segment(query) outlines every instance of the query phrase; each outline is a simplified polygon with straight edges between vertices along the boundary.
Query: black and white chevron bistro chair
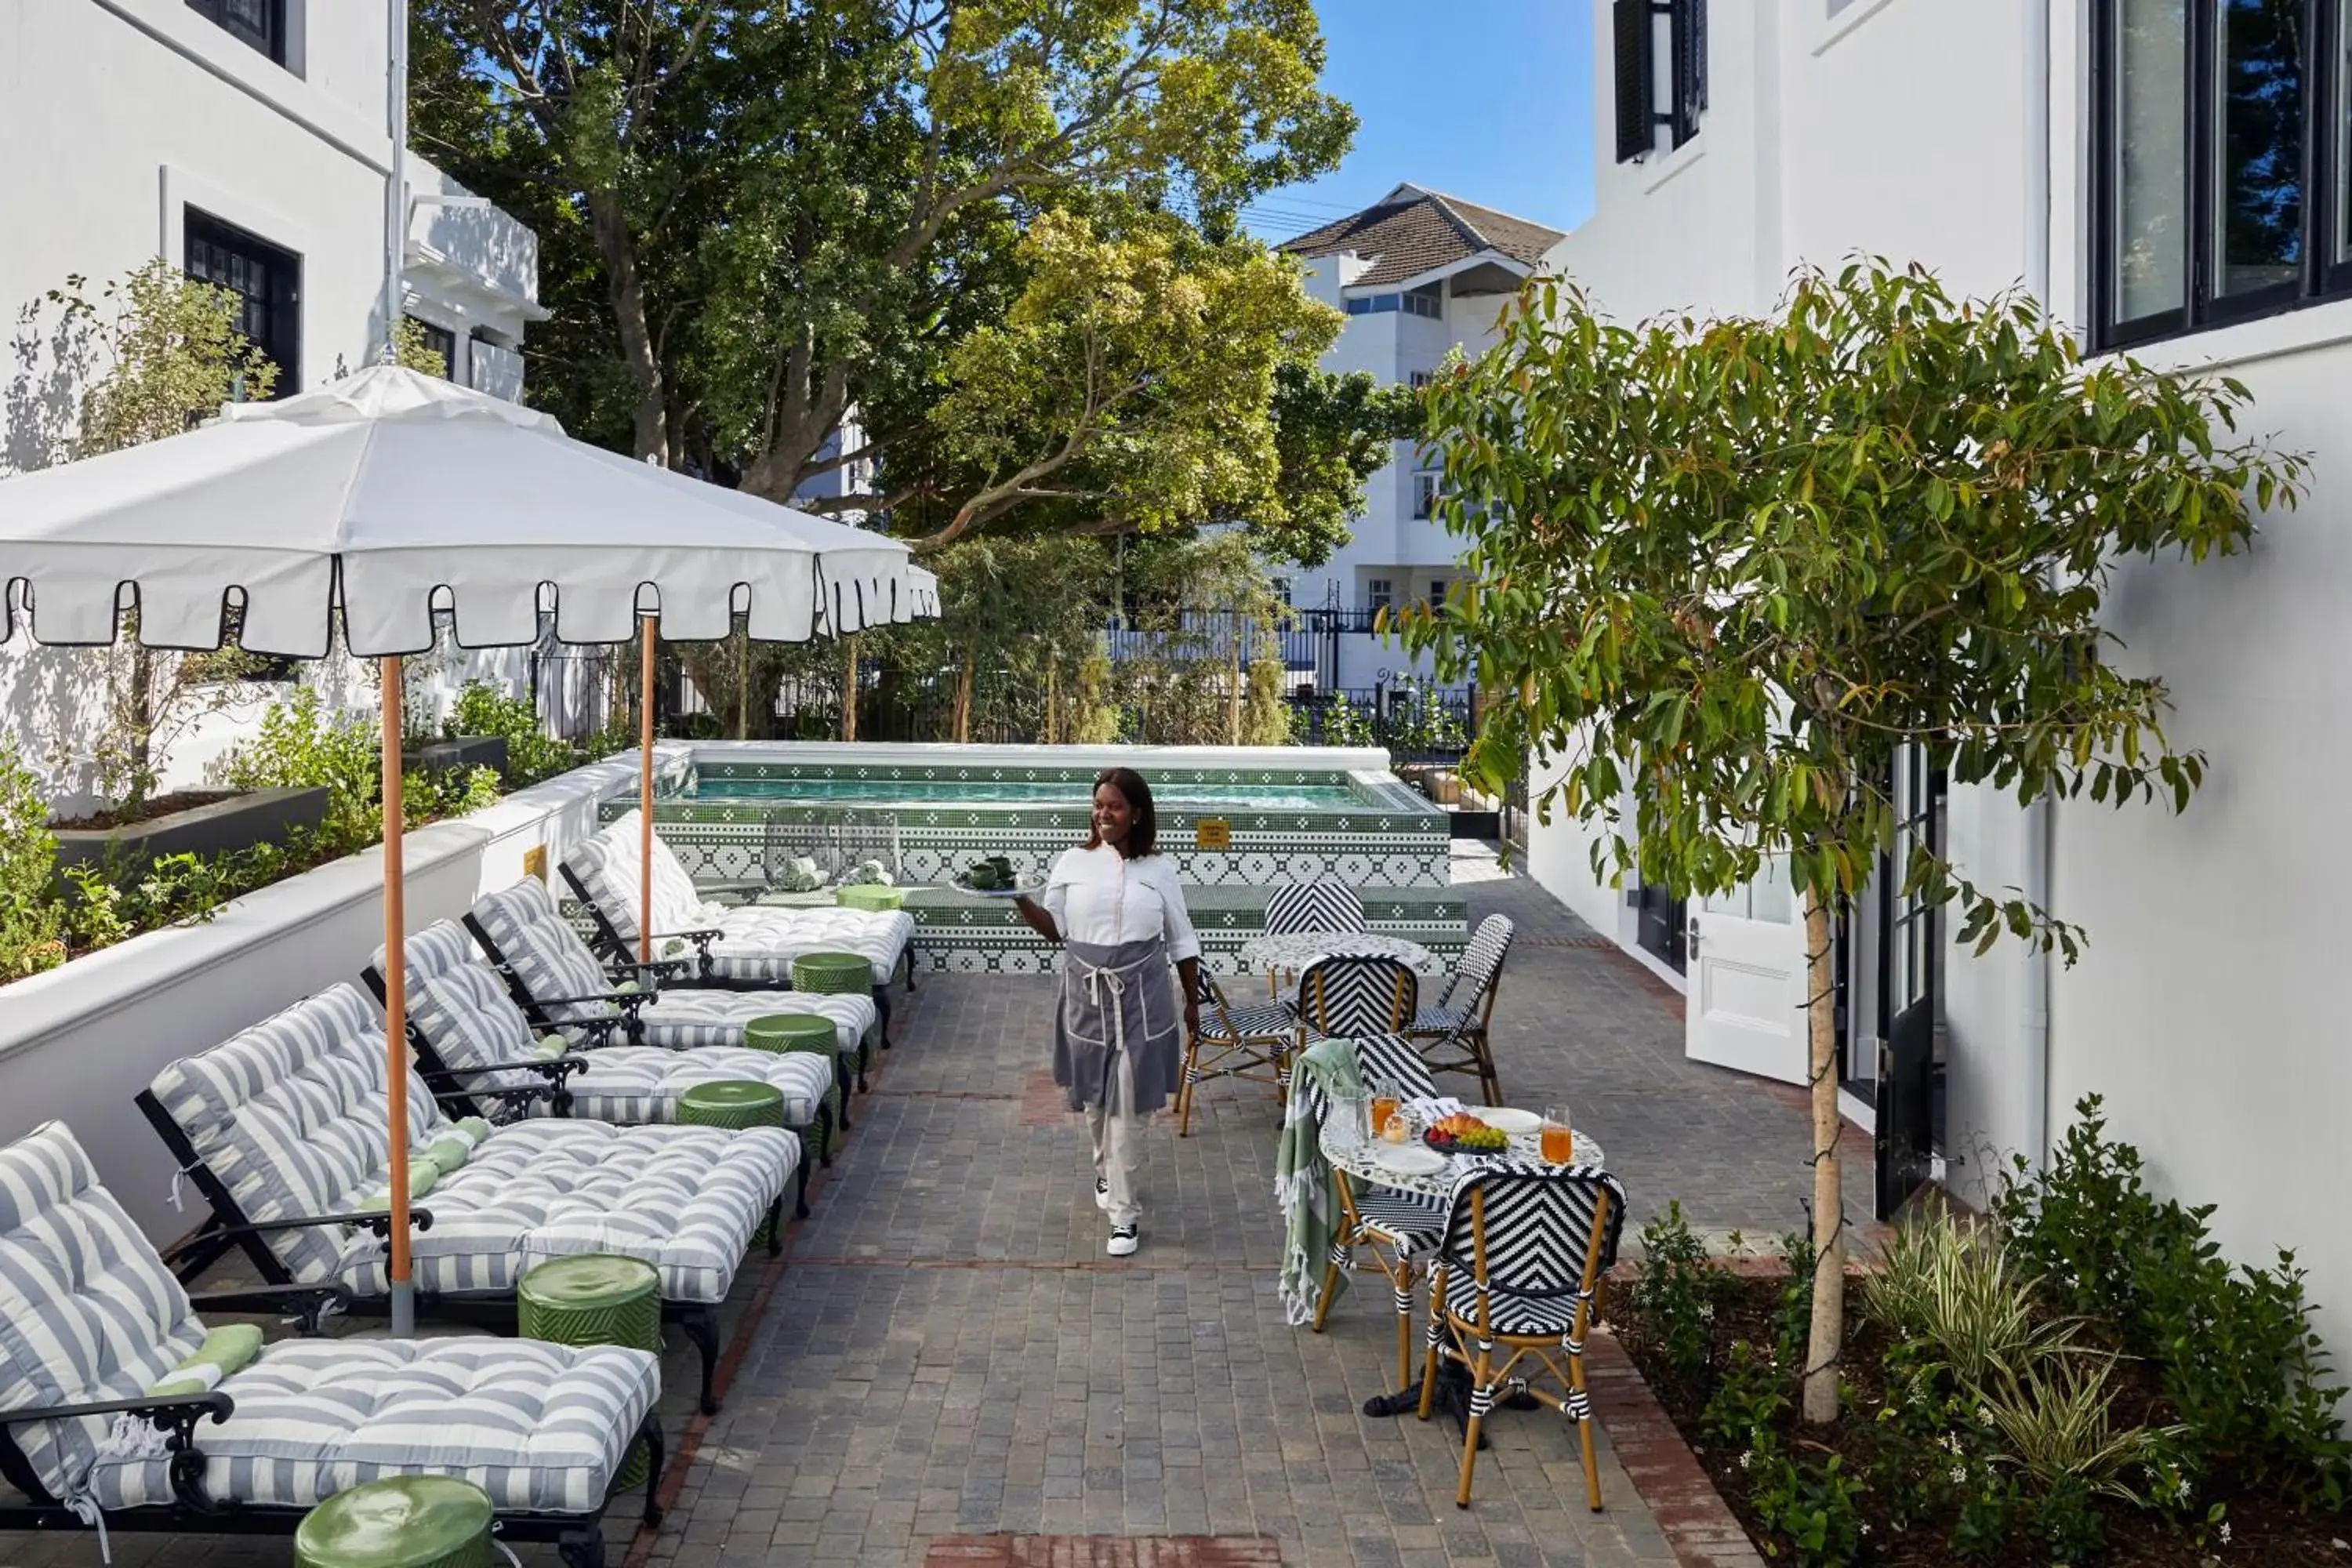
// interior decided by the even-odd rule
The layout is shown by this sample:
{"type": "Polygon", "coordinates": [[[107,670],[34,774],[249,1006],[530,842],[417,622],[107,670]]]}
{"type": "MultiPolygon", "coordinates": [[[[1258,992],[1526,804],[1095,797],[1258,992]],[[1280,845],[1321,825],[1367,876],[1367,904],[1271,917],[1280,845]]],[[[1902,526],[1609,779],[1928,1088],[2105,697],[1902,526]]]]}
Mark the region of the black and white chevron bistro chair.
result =
{"type": "Polygon", "coordinates": [[[1402,962],[1386,956],[1336,955],[1318,960],[1302,973],[1296,1005],[1301,1028],[1309,1035],[1329,1037],[1351,1037],[1407,1033],[1418,1009],[1418,981],[1412,970],[1402,962]]]}
{"type": "Polygon", "coordinates": [[[1418,1008],[1409,1033],[1424,1042],[1433,1071],[1467,1073],[1478,1078],[1483,1103],[1493,1105],[1504,1103],[1493,1056],[1489,1026],[1503,963],[1515,932],[1515,923],[1507,916],[1493,913],[1482,921],[1435,1003],[1418,1008]]]}
{"type": "MultiPolygon", "coordinates": [[[[1412,1383],[1412,1314],[1422,1260],[1435,1249],[1448,1216],[1445,1205],[1436,1199],[1369,1184],[1360,1189],[1335,1163],[1333,1174],[1341,1211],[1312,1330],[1324,1332],[1341,1268],[1352,1268],[1357,1247],[1368,1249],[1376,1267],[1391,1286],[1396,1322],[1400,1390],[1412,1383]]],[[[1360,1079],[1369,1092],[1375,1085],[1392,1085],[1405,1100],[1433,1098],[1436,1087],[1412,1040],[1400,1034],[1361,1037],[1353,1041],[1360,1079]]],[[[1318,1096],[1313,1110],[1318,1125],[1328,1129],[1333,1110],[1311,1078],[1302,1078],[1300,1091],[1318,1096]]]]}
{"type": "Polygon", "coordinates": [[[1432,1300],[1419,1415],[1427,1421],[1433,1408],[1441,1359],[1455,1362],[1469,1372],[1470,1391],[1456,1506],[1468,1508],[1482,1423],[1502,1394],[1522,1393],[1559,1411],[1576,1426],[1591,1510],[1602,1508],[1582,1349],[1593,1317],[1596,1283],[1614,1263],[1626,1202],[1617,1178],[1597,1169],[1514,1161],[1472,1171],[1456,1184],[1431,1272],[1432,1300]]]}
{"type": "Polygon", "coordinates": [[[1297,1020],[1289,1006],[1276,1003],[1237,1007],[1229,1004],[1221,987],[1205,969],[1197,969],[1200,1027],[1187,1041],[1178,1100],[1179,1136],[1189,1136],[1189,1123],[1200,1083],[1215,1078],[1234,1078],[1271,1085],[1279,1100],[1288,1089],[1291,1057],[1297,1043],[1297,1020]]]}
{"type": "MultiPolygon", "coordinates": [[[[1268,936],[1312,933],[1361,933],[1369,929],[1361,898],[1352,887],[1337,881],[1279,884],[1270,889],[1265,916],[1265,931],[1268,936]]],[[[1287,974],[1269,973],[1270,994],[1279,995],[1287,974]]]]}

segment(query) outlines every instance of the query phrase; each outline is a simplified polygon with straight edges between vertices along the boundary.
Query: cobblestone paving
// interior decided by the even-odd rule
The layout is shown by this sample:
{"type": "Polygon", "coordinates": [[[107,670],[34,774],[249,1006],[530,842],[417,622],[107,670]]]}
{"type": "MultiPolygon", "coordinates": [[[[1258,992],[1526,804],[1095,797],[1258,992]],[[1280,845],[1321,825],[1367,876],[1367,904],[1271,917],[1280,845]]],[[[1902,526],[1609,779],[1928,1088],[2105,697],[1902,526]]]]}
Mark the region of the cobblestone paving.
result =
{"type": "MultiPolygon", "coordinates": [[[[1447,1425],[1360,1415],[1393,1375],[1392,1321],[1375,1275],[1343,1296],[1323,1337],[1286,1326],[1275,1295],[1280,1241],[1272,1196],[1276,1110],[1255,1086],[1212,1085],[1187,1141],[1164,1121],[1149,1137],[1143,1250],[1131,1259],[1106,1258],[1080,1127],[1042,1087],[1053,988],[1042,978],[942,976],[924,982],[852,1133],[779,1271],[746,1267],[727,1323],[742,1356],[724,1406],[670,1478],[676,1501],[659,1535],[630,1542],[636,1498],[620,1499],[609,1533],[614,1564],[920,1563],[930,1542],[998,1535],[1270,1537],[1286,1563],[1300,1565],[1580,1564],[1596,1568],[1668,1568],[1675,1556],[1604,1446],[1604,1513],[1584,1509],[1571,1429],[1540,1413],[1499,1412],[1468,1512],[1451,1506],[1459,1435],[1447,1425]]],[[[1520,923],[1496,1017],[1497,1060],[1514,1104],[1568,1102],[1626,1181],[1638,1218],[1678,1196],[1697,1225],[1764,1236],[1803,1223],[1805,1119],[1794,1098],[1682,1059],[1678,999],[1624,957],[1589,945],[1592,934],[1540,890],[1474,856],[1457,862],[1475,919],[1499,909],[1520,923]]],[[[214,1568],[288,1563],[285,1543],[116,1539],[115,1563],[214,1568]]],[[[99,1562],[94,1538],[0,1537],[0,1568],[99,1562]]],[[[692,1353],[674,1342],[665,1364],[674,1455],[688,1423],[692,1353]]],[[[524,1548],[525,1563],[554,1564],[551,1549],[524,1548]]]]}

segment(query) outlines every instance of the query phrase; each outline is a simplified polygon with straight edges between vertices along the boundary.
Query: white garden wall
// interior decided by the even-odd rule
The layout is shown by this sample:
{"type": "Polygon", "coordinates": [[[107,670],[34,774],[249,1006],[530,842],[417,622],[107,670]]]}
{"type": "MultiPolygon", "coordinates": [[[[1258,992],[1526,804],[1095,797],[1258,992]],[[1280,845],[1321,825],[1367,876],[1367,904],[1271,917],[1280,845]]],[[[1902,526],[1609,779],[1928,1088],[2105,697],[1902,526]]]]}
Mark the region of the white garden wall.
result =
{"type": "MultiPolygon", "coordinates": [[[[383,939],[382,854],[372,850],[266,888],[226,905],[207,923],[152,932],[0,989],[0,1143],[50,1120],[67,1121],[97,1161],[101,1175],[151,1237],[162,1242],[186,1233],[205,1216],[192,1194],[184,1214],[171,1207],[172,1161],[132,1100],[167,1062],[208,1047],[319,989],[358,976],[383,939]]],[[[628,754],[586,767],[503,799],[482,812],[421,829],[406,837],[405,915],[410,931],[462,914],[478,897],[524,876],[526,854],[543,846],[551,879],[567,850],[595,831],[597,801],[635,786],[635,757],[628,754]]],[[[663,765],[683,764],[685,747],[664,747],[663,765]]]]}

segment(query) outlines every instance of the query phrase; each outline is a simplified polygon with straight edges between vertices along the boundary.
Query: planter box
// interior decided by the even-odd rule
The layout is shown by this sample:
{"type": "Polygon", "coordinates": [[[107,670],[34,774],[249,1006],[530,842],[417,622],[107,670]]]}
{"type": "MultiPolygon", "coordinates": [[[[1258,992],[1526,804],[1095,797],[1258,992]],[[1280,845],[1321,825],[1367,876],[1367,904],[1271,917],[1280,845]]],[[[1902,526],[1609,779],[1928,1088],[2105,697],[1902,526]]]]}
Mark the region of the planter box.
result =
{"type": "Polygon", "coordinates": [[[405,772],[420,773],[431,772],[464,771],[478,766],[488,766],[504,776],[508,759],[508,742],[504,736],[461,736],[425,743],[414,750],[403,750],[403,765],[405,772]]]}
{"type": "Polygon", "coordinates": [[[65,868],[70,865],[113,862],[124,868],[126,873],[142,872],[154,858],[182,853],[209,856],[246,849],[265,842],[282,841],[295,829],[318,829],[328,811],[330,793],[325,787],[263,790],[116,828],[54,829],[61,886],[65,868]]]}

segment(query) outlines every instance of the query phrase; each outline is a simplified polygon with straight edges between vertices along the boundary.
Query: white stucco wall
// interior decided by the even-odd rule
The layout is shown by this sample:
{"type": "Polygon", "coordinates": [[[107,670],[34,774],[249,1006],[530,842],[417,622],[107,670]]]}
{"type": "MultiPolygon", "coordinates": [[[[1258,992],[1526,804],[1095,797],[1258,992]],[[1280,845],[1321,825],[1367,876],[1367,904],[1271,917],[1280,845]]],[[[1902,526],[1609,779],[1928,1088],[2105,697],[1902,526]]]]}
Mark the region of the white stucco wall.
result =
{"type": "MultiPolygon", "coordinates": [[[[2226,370],[2253,393],[2252,429],[2315,457],[2312,493],[2300,510],[2269,516],[2250,555],[2218,564],[2132,562],[2116,574],[2107,613],[2127,668],[2161,674],[2174,700],[2168,732],[2208,756],[2207,785],[2181,817],[2159,805],[2062,803],[2053,827],[2053,910],[2088,932],[2088,951],[2073,969],[2053,963],[2046,1103],[2053,1139],[2084,1093],[2105,1095],[2114,1132],[2140,1145],[2162,1191],[2219,1206],[2212,1226],[2232,1258],[2263,1263],[2276,1246],[2297,1247],[2331,1340],[2352,1339],[2352,1254],[2334,1209],[2350,1159],[2333,1122],[2352,1085],[2330,984],[2347,926],[2336,910],[2352,877],[2352,846],[2329,815],[2352,757],[2352,415],[2340,392],[2352,370],[2352,303],[2341,301],[2134,351],[2148,363],[2226,370]]],[[[1980,294],[2046,276],[2053,311],[2077,323],[2085,317],[2086,7],[2059,0],[1854,0],[1832,25],[1816,0],[1712,10],[1711,106],[1694,143],[1641,164],[1613,163],[1607,7],[1594,6],[1599,163],[1595,216],[1549,258],[1622,320],[1669,310],[1760,310],[1799,260],[1832,267],[1856,250],[1930,264],[1955,291],[1980,294]],[[2049,142],[2038,135],[2046,57],[2049,142]]],[[[1979,960],[1955,947],[1946,963],[1950,1066],[1947,1141],[1956,1188],[1975,1194],[2001,1154],[2040,1152],[2034,1057],[2019,1012],[2031,955],[2009,942],[1979,960]]],[[[2004,796],[1956,785],[1946,823],[1951,854],[1989,888],[2017,885],[2026,816],[2004,796]]],[[[1530,827],[1529,868],[1601,931],[1631,941],[1620,895],[1594,885],[1580,829],[1530,827]]]]}

